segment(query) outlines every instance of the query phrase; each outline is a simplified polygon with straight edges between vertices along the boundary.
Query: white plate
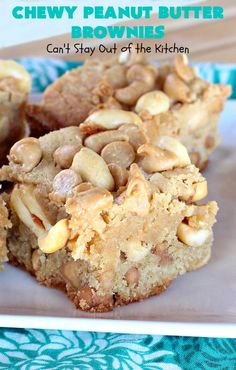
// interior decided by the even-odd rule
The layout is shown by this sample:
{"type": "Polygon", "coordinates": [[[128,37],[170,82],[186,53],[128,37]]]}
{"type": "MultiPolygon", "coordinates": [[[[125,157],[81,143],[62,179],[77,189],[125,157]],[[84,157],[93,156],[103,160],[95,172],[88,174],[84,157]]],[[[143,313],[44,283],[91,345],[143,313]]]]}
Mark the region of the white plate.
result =
{"type": "Polygon", "coordinates": [[[196,271],[178,278],[165,293],[142,302],[115,309],[114,312],[102,314],[91,314],[76,310],[65,294],[59,291],[40,286],[36,283],[35,279],[25,272],[11,266],[6,266],[6,270],[0,273],[0,326],[7,327],[14,327],[60,329],[132,333],[144,333],[168,335],[181,335],[219,337],[236,337],[236,212],[235,208],[236,190],[236,101],[229,101],[221,118],[222,145],[214,154],[206,175],[209,183],[210,193],[209,198],[218,200],[220,208],[218,222],[215,227],[215,239],[212,258],[208,265],[196,271]]]}

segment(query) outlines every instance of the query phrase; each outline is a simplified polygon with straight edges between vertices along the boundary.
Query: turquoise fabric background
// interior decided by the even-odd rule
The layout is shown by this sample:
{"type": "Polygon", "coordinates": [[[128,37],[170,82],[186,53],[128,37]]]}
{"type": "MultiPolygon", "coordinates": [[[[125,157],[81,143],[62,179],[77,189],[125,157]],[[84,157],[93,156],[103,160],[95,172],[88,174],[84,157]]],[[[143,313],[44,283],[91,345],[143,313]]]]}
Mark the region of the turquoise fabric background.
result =
{"type": "MultiPolygon", "coordinates": [[[[0,333],[0,369],[38,370],[43,369],[79,370],[83,369],[94,370],[137,370],[148,369],[171,370],[208,370],[212,369],[225,370],[236,370],[236,339],[224,339],[175,337],[143,335],[130,335],[103,333],[39,330],[11,329],[1,328],[0,333]]],[[[33,92],[42,92],[50,83],[67,70],[77,67],[78,63],[65,62],[57,60],[48,60],[40,58],[26,59],[19,60],[33,76],[33,92]]],[[[202,64],[198,66],[201,76],[211,81],[231,84],[234,88],[232,97],[236,98],[236,66],[202,64]]]]}
{"type": "Polygon", "coordinates": [[[59,369],[64,370],[70,369],[107,370],[140,370],[144,369],[173,370],[199,370],[204,369],[236,370],[236,341],[232,339],[211,339],[179,337],[167,337],[144,335],[127,335],[117,334],[43,330],[1,329],[0,334],[0,369],[39,370],[59,369]]]}

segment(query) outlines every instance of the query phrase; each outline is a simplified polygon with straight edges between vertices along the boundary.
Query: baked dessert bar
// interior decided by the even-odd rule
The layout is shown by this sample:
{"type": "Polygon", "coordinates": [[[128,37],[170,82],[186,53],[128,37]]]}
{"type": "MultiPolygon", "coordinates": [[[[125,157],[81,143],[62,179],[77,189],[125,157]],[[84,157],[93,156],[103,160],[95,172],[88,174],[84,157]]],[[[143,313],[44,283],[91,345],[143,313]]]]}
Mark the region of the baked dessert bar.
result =
{"type": "Polygon", "coordinates": [[[196,71],[188,65],[187,58],[181,54],[177,56],[173,65],[165,65],[157,67],[147,62],[142,55],[126,55],[122,54],[119,58],[112,58],[105,62],[95,60],[86,62],[85,65],[67,73],[46,89],[41,103],[36,105],[28,105],[27,110],[27,117],[32,129],[32,135],[36,136],[62,127],[73,125],[80,125],[94,110],[104,108],[119,108],[134,111],[143,119],[146,128],[145,134],[151,144],[155,144],[158,136],[163,135],[173,136],[182,142],[187,148],[192,162],[202,170],[207,165],[210,154],[215,149],[219,142],[218,125],[219,116],[224,106],[224,102],[231,92],[230,86],[211,84],[199,78],[196,71]]]}
{"type": "Polygon", "coordinates": [[[155,146],[145,141],[142,121],[136,113],[113,109],[96,111],[79,127],[67,127],[38,138],[25,138],[12,147],[9,157],[10,163],[0,170],[0,179],[10,181],[15,184],[9,202],[13,227],[8,237],[9,259],[35,275],[40,284],[63,289],[79,309],[100,312],[112,310],[116,306],[140,300],[163,292],[177,276],[196,269],[206,264],[210,257],[213,237],[212,230],[217,210],[217,202],[211,201],[200,205],[196,203],[207,195],[207,182],[191,162],[186,149],[178,140],[167,136],[161,136],[155,146]]]}
{"type": "Polygon", "coordinates": [[[31,131],[31,136],[38,137],[41,135],[60,128],[75,125],[77,126],[87,118],[90,112],[97,108],[121,108],[119,102],[113,97],[114,93],[111,81],[106,78],[106,71],[110,69],[111,60],[108,61],[108,65],[97,60],[89,59],[82,68],[77,68],[68,72],[60,78],[59,78],[45,90],[41,103],[28,105],[26,111],[27,120],[30,125],[31,131]]]}
{"type": "Polygon", "coordinates": [[[2,268],[1,262],[5,262],[8,260],[7,255],[6,239],[7,237],[7,229],[10,228],[11,224],[8,218],[8,211],[6,207],[6,205],[2,197],[0,195],[0,271],[2,268]]]}
{"type": "Polygon", "coordinates": [[[11,60],[0,60],[0,165],[6,162],[6,155],[8,154],[9,150],[14,143],[27,134],[27,130],[25,120],[25,107],[31,87],[31,77],[22,66],[11,60]]]}

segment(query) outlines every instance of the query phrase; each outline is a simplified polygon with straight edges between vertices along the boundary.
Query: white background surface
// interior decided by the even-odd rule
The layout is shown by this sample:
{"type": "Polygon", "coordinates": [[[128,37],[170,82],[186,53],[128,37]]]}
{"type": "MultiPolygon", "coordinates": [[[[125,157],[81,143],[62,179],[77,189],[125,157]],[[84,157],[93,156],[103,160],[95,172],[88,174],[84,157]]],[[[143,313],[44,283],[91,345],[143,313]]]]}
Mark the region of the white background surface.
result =
{"type": "Polygon", "coordinates": [[[11,266],[6,266],[6,270],[0,273],[0,326],[9,327],[16,327],[60,329],[132,333],[144,333],[170,335],[182,335],[216,337],[236,337],[236,209],[235,205],[236,161],[236,101],[229,101],[226,110],[223,114],[220,126],[223,138],[221,147],[214,154],[208,170],[205,174],[208,180],[210,192],[209,198],[218,200],[220,210],[218,216],[218,222],[215,227],[215,239],[212,257],[208,265],[198,270],[180,277],[160,296],[151,298],[144,301],[119,308],[110,313],[100,314],[87,313],[76,310],[65,294],[56,290],[37,285],[36,281],[27,273],[11,266]]]}

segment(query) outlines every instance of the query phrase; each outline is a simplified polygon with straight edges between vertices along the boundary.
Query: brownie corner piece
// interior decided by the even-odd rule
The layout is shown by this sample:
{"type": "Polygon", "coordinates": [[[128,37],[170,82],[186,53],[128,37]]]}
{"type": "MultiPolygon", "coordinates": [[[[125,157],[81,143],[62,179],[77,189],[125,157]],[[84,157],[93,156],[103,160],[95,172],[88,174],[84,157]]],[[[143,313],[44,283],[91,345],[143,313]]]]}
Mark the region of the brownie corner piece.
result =
{"type": "Polygon", "coordinates": [[[25,120],[25,107],[28,99],[28,95],[31,89],[31,78],[27,71],[19,64],[11,60],[0,60],[0,165],[8,162],[6,157],[12,145],[21,138],[27,135],[27,126],[25,120]]]}
{"type": "Polygon", "coordinates": [[[197,203],[207,195],[207,183],[205,179],[191,162],[186,148],[175,137],[161,136],[155,145],[146,142],[140,117],[132,112],[108,109],[95,112],[79,127],[70,127],[52,132],[38,139],[30,138],[24,139],[14,145],[10,152],[10,163],[0,171],[0,179],[10,181],[14,184],[9,203],[13,227],[8,238],[9,257],[12,262],[16,261],[36,276],[38,282],[47,286],[63,289],[78,308],[88,311],[101,312],[112,310],[116,306],[142,300],[150,296],[161,294],[177,276],[196,269],[207,263],[210,257],[213,238],[212,228],[217,210],[217,202],[197,203]]]}

